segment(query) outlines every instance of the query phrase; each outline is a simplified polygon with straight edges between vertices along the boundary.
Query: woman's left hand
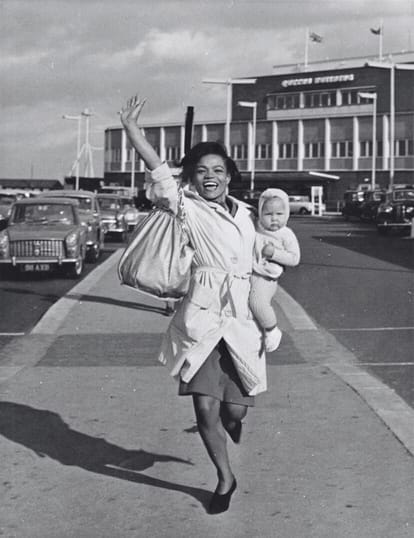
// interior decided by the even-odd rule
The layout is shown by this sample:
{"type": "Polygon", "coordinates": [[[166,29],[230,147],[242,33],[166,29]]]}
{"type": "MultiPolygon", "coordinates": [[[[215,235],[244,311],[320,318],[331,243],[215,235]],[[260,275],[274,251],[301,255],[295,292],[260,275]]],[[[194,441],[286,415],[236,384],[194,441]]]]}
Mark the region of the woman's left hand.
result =
{"type": "Polygon", "coordinates": [[[126,128],[137,125],[139,117],[147,99],[142,99],[137,95],[136,95],[128,100],[126,106],[122,108],[120,112],[119,111],[121,121],[124,127],[126,128]]]}

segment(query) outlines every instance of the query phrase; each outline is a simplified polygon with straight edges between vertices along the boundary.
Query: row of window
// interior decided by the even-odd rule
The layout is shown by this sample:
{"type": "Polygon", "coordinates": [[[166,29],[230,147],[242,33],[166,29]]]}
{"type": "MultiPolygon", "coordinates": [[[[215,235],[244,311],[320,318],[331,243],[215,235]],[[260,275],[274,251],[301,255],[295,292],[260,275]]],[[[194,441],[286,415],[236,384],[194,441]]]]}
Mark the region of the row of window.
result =
{"type": "Polygon", "coordinates": [[[371,103],[371,100],[360,96],[358,89],[350,90],[326,91],[316,91],[299,93],[281,94],[275,94],[267,96],[267,110],[274,110],[326,107],[355,105],[371,103]]]}
{"type": "MultiPolygon", "coordinates": [[[[352,141],[331,142],[331,156],[334,158],[348,158],[353,157],[354,146],[352,141]]],[[[304,158],[323,158],[325,155],[325,142],[311,142],[304,144],[304,158]]],[[[410,139],[395,140],[395,157],[414,156],[414,141],[410,139]]],[[[298,157],[298,143],[282,143],[278,145],[280,159],[294,159],[298,157]]],[[[272,159],[272,146],[269,144],[261,144],[256,146],[256,159],[272,159]]],[[[247,159],[247,146],[244,144],[232,146],[232,159],[239,160],[247,159]]],[[[373,147],[372,141],[359,141],[360,153],[360,157],[372,157],[373,147]]],[[[376,157],[383,157],[383,142],[379,140],[376,143],[376,157]]]]}
{"type": "MultiPolygon", "coordinates": [[[[354,145],[352,141],[331,142],[331,156],[334,158],[348,158],[353,156],[354,145]]],[[[400,139],[395,141],[395,156],[399,157],[414,156],[414,141],[411,139],[400,139]]],[[[324,142],[310,142],[304,144],[304,158],[323,158],[325,154],[325,146],[324,142]]],[[[282,143],[278,145],[280,159],[294,159],[298,157],[298,144],[293,142],[291,143],[282,143]]],[[[234,160],[247,160],[248,156],[247,144],[239,144],[231,146],[231,155],[234,160]]],[[[272,159],[272,145],[269,143],[256,145],[255,159],[272,159]]],[[[371,140],[359,141],[360,153],[360,157],[371,157],[373,153],[373,144],[371,140]]],[[[178,161],[180,158],[180,148],[175,146],[166,147],[166,161],[178,161]]],[[[111,149],[111,162],[121,162],[121,148],[111,149]]],[[[376,144],[376,157],[382,157],[383,153],[383,142],[378,140],[376,144]]],[[[132,151],[129,147],[126,152],[126,160],[130,163],[132,155],[132,151]]],[[[139,162],[139,155],[135,152],[135,161],[139,162]]],[[[155,151],[159,152],[158,146],[155,151]]]]}

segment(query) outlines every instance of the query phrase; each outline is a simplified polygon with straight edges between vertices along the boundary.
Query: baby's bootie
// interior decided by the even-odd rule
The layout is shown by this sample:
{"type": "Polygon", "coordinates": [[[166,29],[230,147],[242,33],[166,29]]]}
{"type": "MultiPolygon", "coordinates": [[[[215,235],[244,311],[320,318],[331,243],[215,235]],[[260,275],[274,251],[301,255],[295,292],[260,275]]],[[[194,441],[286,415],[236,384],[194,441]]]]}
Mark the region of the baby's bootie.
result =
{"type": "Polygon", "coordinates": [[[265,351],[267,352],[271,352],[276,350],[279,346],[282,337],[282,333],[278,327],[277,326],[272,329],[268,331],[265,331],[265,351]]]}

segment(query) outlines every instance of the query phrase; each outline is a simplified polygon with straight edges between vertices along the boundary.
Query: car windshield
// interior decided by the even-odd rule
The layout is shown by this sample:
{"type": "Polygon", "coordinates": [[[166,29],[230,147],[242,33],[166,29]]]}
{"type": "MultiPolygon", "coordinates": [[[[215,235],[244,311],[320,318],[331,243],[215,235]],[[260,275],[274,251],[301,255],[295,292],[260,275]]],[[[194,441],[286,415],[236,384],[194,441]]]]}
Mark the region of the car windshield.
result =
{"type": "Polygon", "coordinates": [[[394,200],[414,200],[414,189],[409,189],[411,190],[407,190],[395,191],[394,194],[394,200]]]}
{"type": "Polygon", "coordinates": [[[66,198],[77,200],[79,204],[77,209],[91,211],[92,209],[92,200],[90,197],[86,197],[68,196],[66,198]]]}
{"type": "Polygon", "coordinates": [[[120,200],[117,198],[106,198],[101,197],[103,198],[98,198],[100,206],[101,209],[108,210],[116,210],[120,208],[120,200]]]}
{"type": "Polygon", "coordinates": [[[11,224],[18,224],[22,223],[33,224],[54,224],[58,223],[70,225],[73,225],[75,221],[73,206],[66,204],[58,204],[41,203],[37,204],[19,204],[15,206],[11,219],[11,224]]]}
{"type": "Polygon", "coordinates": [[[17,198],[16,195],[0,194],[0,205],[10,205],[14,202],[15,202],[17,198]]]}
{"type": "Polygon", "coordinates": [[[120,201],[122,207],[126,209],[135,207],[134,204],[133,200],[128,198],[121,198],[120,201]]]}

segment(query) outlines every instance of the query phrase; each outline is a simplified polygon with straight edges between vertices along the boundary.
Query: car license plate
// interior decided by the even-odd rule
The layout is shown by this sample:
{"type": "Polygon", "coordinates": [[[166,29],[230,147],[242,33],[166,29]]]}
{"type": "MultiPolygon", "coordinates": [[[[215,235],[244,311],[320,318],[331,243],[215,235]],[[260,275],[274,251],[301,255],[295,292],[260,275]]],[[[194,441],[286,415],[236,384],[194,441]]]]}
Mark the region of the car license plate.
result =
{"type": "Polygon", "coordinates": [[[24,272],[37,272],[46,271],[50,270],[50,264],[36,263],[34,264],[25,264],[23,268],[24,272]]]}

